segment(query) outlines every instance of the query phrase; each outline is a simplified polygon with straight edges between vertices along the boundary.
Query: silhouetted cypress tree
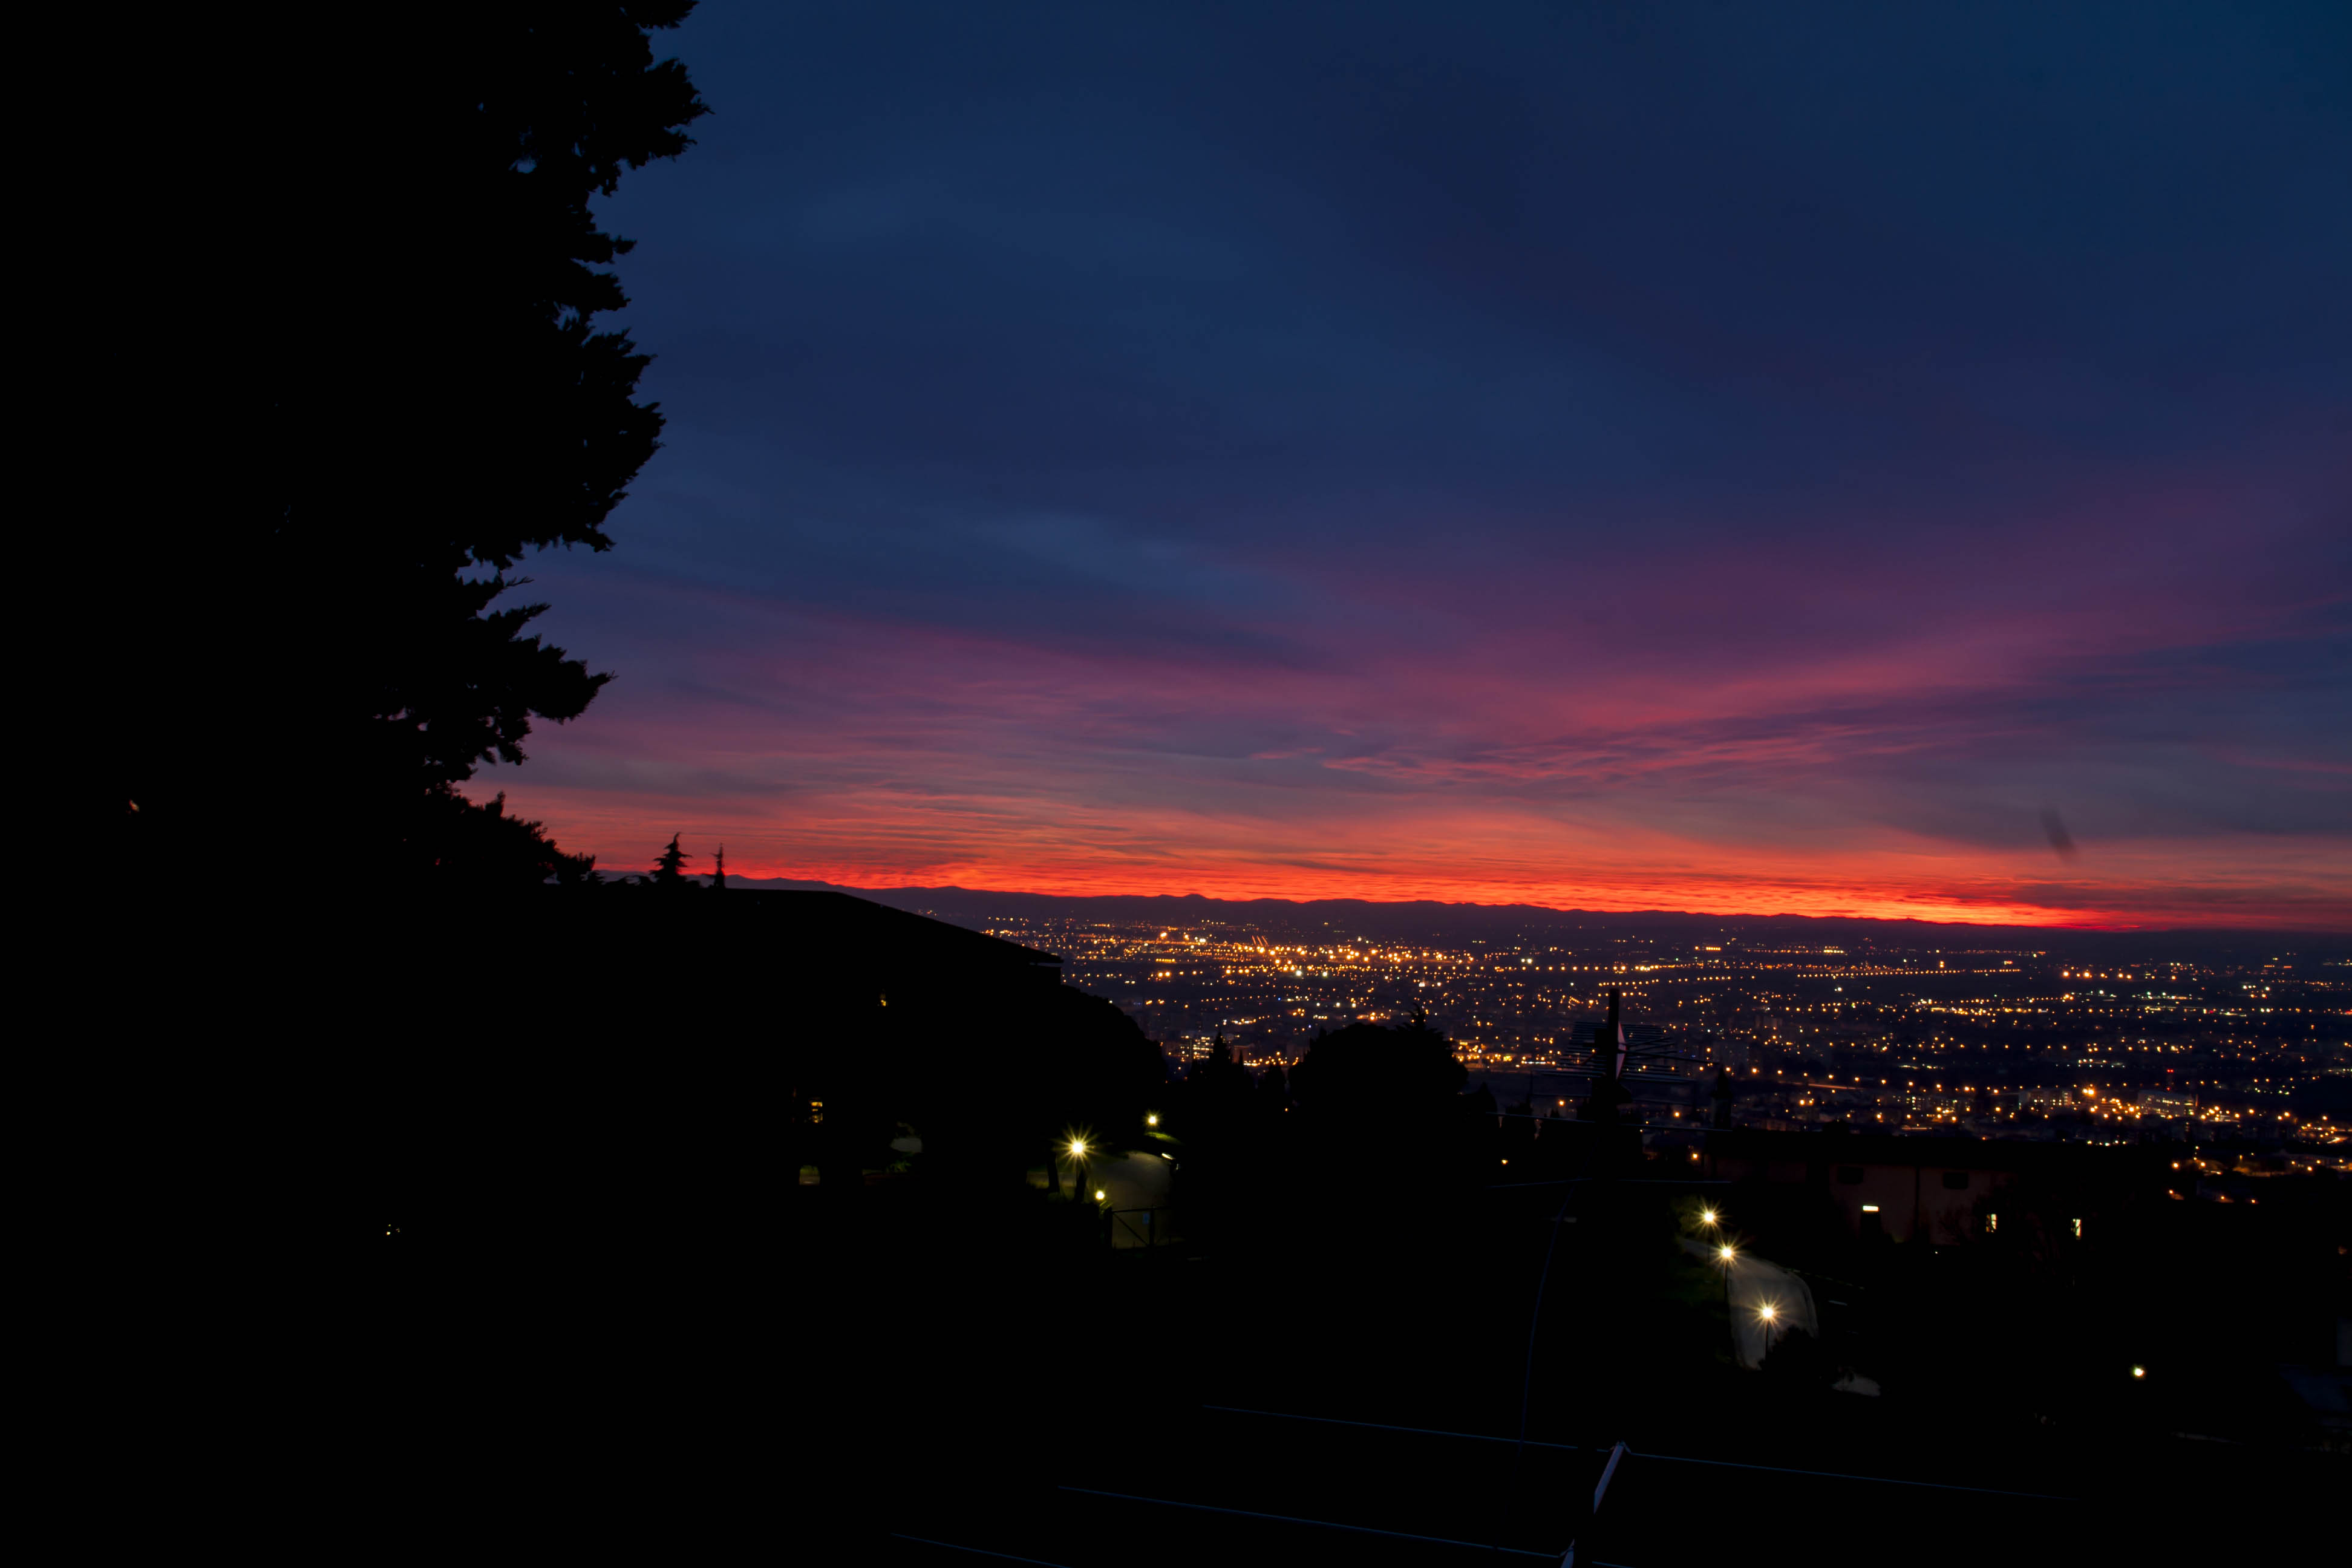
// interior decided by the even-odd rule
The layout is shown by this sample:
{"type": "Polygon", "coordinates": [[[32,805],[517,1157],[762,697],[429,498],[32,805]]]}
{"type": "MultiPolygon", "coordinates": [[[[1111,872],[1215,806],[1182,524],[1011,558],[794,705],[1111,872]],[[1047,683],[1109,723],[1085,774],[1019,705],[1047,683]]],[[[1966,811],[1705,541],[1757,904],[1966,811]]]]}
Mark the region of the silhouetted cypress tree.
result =
{"type": "Polygon", "coordinates": [[[656,887],[677,888],[693,885],[683,868],[692,857],[683,852],[680,844],[681,835],[676,835],[657,858],[650,879],[656,887]]]}
{"type": "Polygon", "coordinates": [[[634,395],[647,356],[594,319],[627,303],[610,265],[632,243],[598,228],[589,206],[627,171],[681,153],[704,106],[677,61],[655,62],[649,34],[682,21],[691,4],[489,0],[433,21],[318,16],[272,43],[226,28],[151,68],[159,92],[139,131],[142,166],[202,169],[203,191],[135,187],[121,204],[184,238],[183,292],[214,325],[133,419],[147,451],[104,520],[120,573],[91,674],[102,691],[95,791],[131,863],[233,841],[258,770],[291,764],[323,784],[302,801],[355,876],[395,866],[434,871],[507,845],[528,863],[544,845],[496,827],[455,789],[488,762],[520,763],[534,721],[576,718],[608,679],[529,630],[545,605],[511,602],[520,561],[537,548],[612,545],[603,525],[657,444],[661,414],[634,395]],[[166,143],[204,150],[186,160],[164,156],[166,143]]]}

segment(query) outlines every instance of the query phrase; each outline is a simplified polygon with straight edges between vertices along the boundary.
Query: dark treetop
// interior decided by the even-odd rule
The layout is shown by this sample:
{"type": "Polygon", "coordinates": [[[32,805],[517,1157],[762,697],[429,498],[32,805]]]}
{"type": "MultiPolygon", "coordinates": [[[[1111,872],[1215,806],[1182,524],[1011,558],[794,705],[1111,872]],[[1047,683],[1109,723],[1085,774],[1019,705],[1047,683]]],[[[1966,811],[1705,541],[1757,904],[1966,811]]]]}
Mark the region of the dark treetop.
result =
{"type": "Polygon", "coordinates": [[[677,25],[690,5],[490,5],[412,35],[306,24],[290,50],[217,38],[165,63],[120,134],[151,156],[165,136],[202,126],[223,149],[200,193],[177,184],[157,199],[200,226],[190,279],[212,296],[200,377],[148,423],[153,454],[120,499],[121,615],[99,658],[106,687],[99,808],[139,858],[183,852],[255,794],[257,774],[290,763],[331,783],[301,813],[341,862],[533,880],[569,865],[535,827],[454,794],[485,762],[520,762],[534,720],[576,718],[608,679],[529,629],[546,605],[513,600],[526,555],[557,546],[611,547],[604,524],[656,446],[663,417],[634,392],[648,356],[595,319],[627,303],[612,264],[632,243],[597,227],[590,198],[613,194],[624,171],[681,153],[703,105],[677,61],[655,62],[648,33],[677,25]]]}

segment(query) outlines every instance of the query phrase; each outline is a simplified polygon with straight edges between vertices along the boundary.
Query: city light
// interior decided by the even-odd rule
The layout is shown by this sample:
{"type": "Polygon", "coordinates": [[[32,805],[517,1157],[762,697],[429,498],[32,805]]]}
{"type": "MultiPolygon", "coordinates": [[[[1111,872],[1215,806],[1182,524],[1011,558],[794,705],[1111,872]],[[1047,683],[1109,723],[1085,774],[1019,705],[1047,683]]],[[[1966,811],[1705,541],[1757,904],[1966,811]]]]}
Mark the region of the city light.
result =
{"type": "Polygon", "coordinates": [[[1717,1223],[1717,1215],[1715,1211],[1710,1208],[1703,1210],[1700,1218],[1703,1225],[1713,1227],[1717,1223]]]}
{"type": "Polygon", "coordinates": [[[1148,1127],[1158,1127],[1160,1119],[1157,1113],[1148,1113],[1145,1119],[1148,1127]]]}
{"type": "Polygon", "coordinates": [[[1768,1324],[1777,1321],[1777,1309],[1775,1305],[1768,1302],[1757,1308],[1757,1314],[1759,1320],[1768,1324]]]}
{"type": "MultiPolygon", "coordinates": [[[[1817,943],[1687,947],[1673,958],[1649,937],[1580,924],[1510,942],[1473,941],[1409,947],[1328,925],[1318,939],[1214,918],[1198,931],[1105,922],[1006,921],[991,934],[1064,951],[1063,983],[1117,999],[1181,1069],[1208,1055],[1215,1037],[1254,1074],[1298,1066],[1316,1034],[1358,1024],[1391,1026],[1423,1006],[1478,1088],[1538,1105],[1547,1091],[1563,1114],[1573,1100],[1541,1075],[1578,1073],[1601,984],[1615,984],[1659,1051],[1641,1068],[1627,1121],[1696,1130],[1708,1123],[1703,1079],[1728,1071],[1739,1086],[1724,1124],[1739,1130],[1930,1131],[2053,1142],[2191,1142],[2275,1128],[2298,1144],[2286,1167],[2352,1170],[2352,1142],[2338,1121],[2301,1120],[2276,1100],[2320,1065],[2308,1047],[2346,1016],[2324,981],[2282,961],[2245,967],[2227,959],[2123,966],[2044,965],[2046,951],[1857,950],[1817,943]]],[[[2199,1188],[2180,1201],[2252,1203],[2252,1194],[2199,1188]]],[[[1713,1160],[1686,1147],[1657,1152],[1682,1166],[1713,1160]]],[[[2231,1171],[2259,1181],[2273,1166],[2231,1171]]]]}
{"type": "Polygon", "coordinates": [[[2131,1369],[2131,1376],[2135,1379],[2143,1379],[2146,1374],[2144,1366],[2135,1364],[2131,1369]]]}
{"type": "Polygon", "coordinates": [[[1073,1157],[1083,1158],[1087,1151],[1086,1143],[1080,1140],[1073,1140],[1068,1146],[1068,1152],[1073,1157]]]}
{"type": "Polygon", "coordinates": [[[1718,1249],[1718,1259],[1727,1264],[1732,1262],[1736,1256],[1735,1249],[1727,1244],[1718,1249]]]}

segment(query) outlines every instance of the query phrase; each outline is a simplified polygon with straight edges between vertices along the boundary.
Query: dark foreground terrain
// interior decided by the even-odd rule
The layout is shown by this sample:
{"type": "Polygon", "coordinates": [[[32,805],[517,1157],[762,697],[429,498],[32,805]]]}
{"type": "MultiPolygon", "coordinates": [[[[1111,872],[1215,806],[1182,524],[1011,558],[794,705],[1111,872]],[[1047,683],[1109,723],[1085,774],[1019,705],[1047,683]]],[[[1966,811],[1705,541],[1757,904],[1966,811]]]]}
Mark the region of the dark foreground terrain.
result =
{"type": "Polygon", "coordinates": [[[1612,1444],[1629,1446],[1580,1556],[1633,1565],[1790,1560],[1948,1563],[2068,1559],[2292,1536],[2351,1480],[2345,1459],[2304,1444],[2181,1439],[2154,1412],[2103,1418],[1972,1405],[1963,1392],[1870,1397],[1832,1391],[1799,1369],[1743,1373],[1727,1364],[1719,1305],[1642,1242],[1665,1205],[1617,1194],[1619,1214],[1586,1212],[1551,1258],[1519,1445],[1524,1335],[1558,1190],[1495,1190],[1476,1212],[1409,1214],[1389,1229],[1306,1211],[1286,1243],[1032,1263],[982,1301],[919,1294],[808,1320],[809,1345],[856,1345],[842,1417],[855,1453],[797,1452],[792,1482],[812,1526],[840,1528],[824,1498],[859,1498],[864,1528],[908,1562],[962,1560],[961,1546],[1066,1565],[1207,1562],[1214,1553],[1429,1563],[1534,1553],[1558,1561],[1612,1444]]]}
{"type": "MultiPolygon", "coordinates": [[[[429,1054],[396,1008],[379,1018],[376,1166],[408,1228],[388,1242],[362,1308],[361,1442],[327,1463],[381,1490],[383,1539],[411,1547],[692,1561],[781,1551],[791,1563],[1036,1563],[1072,1568],[1282,1560],[1408,1563],[1578,1558],[1621,1564],[2283,1560],[2322,1535],[2352,1480],[2352,1462],[2278,1369],[2327,1364],[2345,1298],[2345,1205],[2328,1179],[2268,1187],[2262,1206],[2191,1204],[2158,1182],[2075,1252],[1985,1246],[1872,1247],[1826,1236],[1808,1211],[1642,1159],[1576,1163],[1586,1140],[1545,1135],[1528,1184],[1502,1184],[1495,1119],[1449,1112],[1410,1137],[1378,1114],[1310,1120],[1245,1097],[1222,1133],[1191,1083],[1161,1099],[1184,1171],[1162,1247],[1110,1251],[1095,1209],[1024,1185],[969,1136],[966,1163],[933,1166],[960,1104],[934,1086],[925,1155],[888,1169],[789,1117],[821,1098],[835,1127],[855,1081],[794,1096],[766,1036],[863,1042],[879,1025],[845,1012],[810,1030],[815,980],[700,991],[707,930],[681,925],[678,943],[593,977],[605,950],[580,943],[565,1008],[505,1039],[431,1021],[429,1054]],[[1783,1341],[1761,1371],[1734,1365],[1721,1277],[1682,1247],[1703,1204],[1721,1206],[1749,1253],[1806,1274],[1822,1310],[1819,1339],[1783,1341]],[[1582,1507],[1616,1445],[1625,1445],[1596,1520],[1582,1507]]],[[[1037,1054],[1009,1025],[1005,1037],[942,1034],[983,1065],[1037,1054]]],[[[1027,980],[961,1016],[1009,1019],[1027,980]]],[[[1032,1079],[992,1066],[967,1092],[1032,1079]]],[[[894,1020],[921,996],[886,978],[894,1020]]]]}
{"type": "Polygon", "coordinates": [[[1630,1188],[1562,1207],[1559,1189],[1492,1189],[1474,1205],[1391,1212],[1307,1203],[1228,1244],[1108,1254],[1092,1247],[1091,1215],[1022,1193],[992,1215],[942,1212],[920,1189],[785,1189],[781,1226],[747,1205],[677,1249],[513,1247],[404,1265],[382,1300],[388,1337],[378,1404],[396,1532],[437,1521],[482,1543],[685,1556],[780,1548],[790,1562],[1034,1562],[1078,1568],[1299,1557],[1360,1563],[1555,1560],[1580,1531],[1580,1560],[1652,1566],[1761,1561],[1943,1563],[2269,1555],[2321,1530],[2352,1468],[2290,1423],[2267,1435],[2179,1436],[2166,1410],[2034,1411],[1928,1380],[1872,1398],[1832,1390],[1813,1367],[1733,1368],[1707,1276],[1652,1245],[1675,1226],[1669,1194],[1630,1188]],[[1564,1237],[1549,1260],[1521,1426],[1526,1333],[1550,1229],[1564,1237]],[[1628,1446],[1595,1522],[1579,1518],[1612,1444],[1628,1446]]]}

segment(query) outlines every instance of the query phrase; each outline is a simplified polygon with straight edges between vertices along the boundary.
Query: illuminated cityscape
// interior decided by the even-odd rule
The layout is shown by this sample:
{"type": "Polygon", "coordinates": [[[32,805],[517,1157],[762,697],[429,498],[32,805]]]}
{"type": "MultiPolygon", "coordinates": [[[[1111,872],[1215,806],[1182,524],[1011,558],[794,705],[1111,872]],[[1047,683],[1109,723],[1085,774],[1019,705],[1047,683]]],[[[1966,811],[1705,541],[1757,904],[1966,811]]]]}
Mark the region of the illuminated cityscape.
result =
{"type": "MultiPolygon", "coordinates": [[[[1202,1058],[1221,1034],[1253,1066],[1296,1065],[1318,1030],[1406,1018],[1418,1009],[1455,1042],[1460,1060],[1506,1095],[1580,1065],[1574,1031],[1605,1012],[1607,991],[1620,991],[1628,1019],[1657,1026],[1675,1047],[1697,1110],[1717,1068],[1733,1075],[1738,1125],[1785,1131],[1831,1126],[2090,1142],[2236,1139],[2273,1145],[2294,1168],[2347,1163],[2342,1092],[2352,1084],[2352,959],[2323,944],[2126,960],[2073,956],[2064,933],[2044,933],[2040,946],[1973,940],[1965,928],[1945,930],[1925,946],[1866,937],[1805,943],[1724,923],[1705,942],[1570,918],[1509,934],[1420,941],[1253,919],[1207,919],[1182,925],[1028,914],[988,918],[985,930],[1065,955],[1065,982],[1118,1003],[1180,1064],[1202,1058]]],[[[1661,1100],[1645,1111],[1651,1122],[1690,1120],[1661,1100]]]]}

